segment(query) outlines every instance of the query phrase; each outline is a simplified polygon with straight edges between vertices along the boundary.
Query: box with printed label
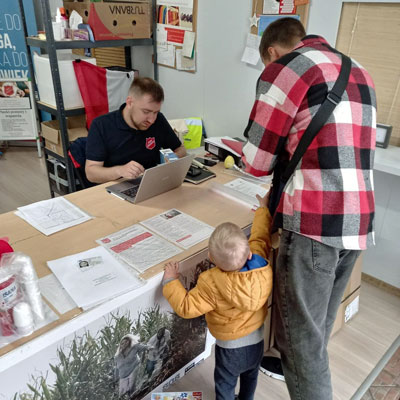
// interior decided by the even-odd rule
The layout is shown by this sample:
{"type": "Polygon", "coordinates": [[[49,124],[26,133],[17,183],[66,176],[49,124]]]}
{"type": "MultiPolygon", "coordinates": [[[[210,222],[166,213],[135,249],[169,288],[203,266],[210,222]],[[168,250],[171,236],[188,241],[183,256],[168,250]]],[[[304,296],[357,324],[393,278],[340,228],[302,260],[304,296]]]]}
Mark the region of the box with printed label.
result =
{"type": "MultiPolygon", "coordinates": [[[[49,120],[41,123],[42,136],[45,138],[45,147],[51,151],[55,153],[60,155],[64,155],[63,150],[61,138],[61,133],[59,127],[59,120],[49,120]]],[[[85,116],[80,116],[76,117],[71,117],[67,118],[67,123],[68,135],[70,142],[80,137],[85,137],[88,133],[85,124],[85,116]]]]}
{"type": "Polygon", "coordinates": [[[343,300],[338,310],[335,322],[332,330],[331,335],[332,337],[336,333],[346,324],[357,314],[359,310],[359,306],[360,288],[359,288],[347,298],[343,300]]]}
{"type": "Polygon", "coordinates": [[[96,41],[105,40],[137,39],[142,38],[151,38],[151,5],[149,1],[109,2],[90,2],[87,0],[82,3],[68,2],[64,2],[64,6],[68,17],[74,9],[81,15],[83,22],[89,24],[93,32],[96,41]]]}

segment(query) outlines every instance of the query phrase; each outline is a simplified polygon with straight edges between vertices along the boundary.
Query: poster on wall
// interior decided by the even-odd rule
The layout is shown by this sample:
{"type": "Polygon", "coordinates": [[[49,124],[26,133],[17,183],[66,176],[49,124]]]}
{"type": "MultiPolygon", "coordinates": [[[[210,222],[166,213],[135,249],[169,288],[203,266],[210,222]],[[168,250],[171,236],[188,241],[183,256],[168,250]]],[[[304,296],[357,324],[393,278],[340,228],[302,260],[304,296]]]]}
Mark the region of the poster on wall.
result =
{"type": "Polygon", "coordinates": [[[197,6],[193,0],[157,0],[157,62],[158,64],[184,71],[195,72],[196,68],[195,63],[195,51],[196,31],[195,14],[197,6]]]}
{"type": "Polygon", "coordinates": [[[36,139],[38,135],[35,110],[33,106],[33,97],[29,80],[28,59],[28,54],[25,42],[24,33],[18,2],[16,1],[0,1],[0,8],[0,108],[0,140],[15,140],[36,139]]]}
{"type": "Polygon", "coordinates": [[[31,82],[27,81],[20,81],[0,80],[0,140],[23,140],[36,138],[37,134],[36,127],[36,119],[33,107],[33,97],[31,87],[31,82]]]}
{"type": "MultiPolygon", "coordinates": [[[[45,398],[49,400],[67,398],[94,400],[102,399],[113,400],[132,400],[147,399],[151,397],[151,393],[164,391],[191,370],[200,362],[210,355],[212,340],[207,330],[204,317],[192,319],[182,319],[174,313],[162,294],[161,274],[150,280],[142,287],[93,309],[69,322],[60,327],[59,335],[51,344],[44,338],[43,349],[14,363],[0,358],[0,384],[2,394],[5,399],[21,400],[31,398],[45,398]]],[[[181,281],[187,289],[193,288],[200,273],[213,266],[206,257],[207,252],[201,252],[180,263],[181,281]]],[[[36,343],[36,349],[41,346],[36,343]]]]}

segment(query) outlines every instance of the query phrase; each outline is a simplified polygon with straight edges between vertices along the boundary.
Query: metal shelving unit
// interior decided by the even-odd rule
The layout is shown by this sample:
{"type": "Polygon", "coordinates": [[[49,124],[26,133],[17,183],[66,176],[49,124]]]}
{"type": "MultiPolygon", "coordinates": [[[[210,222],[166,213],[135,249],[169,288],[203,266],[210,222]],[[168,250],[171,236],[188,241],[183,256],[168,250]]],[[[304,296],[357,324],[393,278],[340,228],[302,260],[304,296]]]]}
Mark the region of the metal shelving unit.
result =
{"type": "MultiPolygon", "coordinates": [[[[55,95],[56,107],[40,102],[36,96],[37,109],[47,112],[54,116],[59,122],[62,142],[63,156],[59,156],[45,148],[46,166],[47,166],[48,155],[65,163],[68,183],[68,190],[70,193],[76,191],[74,168],[72,162],[68,156],[69,141],[66,117],[81,115],[85,113],[84,108],[65,109],[62,93],[56,50],[61,49],[73,49],[107,47],[122,47],[129,48],[133,46],[153,46],[154,79],[158,80],[157,56],[156,45],[156,0],[152,0],[152,19],[153,23],[152,38],[146,39],[135,39],[100,41],[95,42],[87,41],[55,41],[53,33],[52,20],[50,9],[49,0],[40,0],[40,5],[43,18],[46,35],[46,40],[41,40],[35,37],[28,37],[27,32],[27,28],[23,5],[23,0],[18,0],[22,19],[24,32],[28,49],[32,47],[38,47],[44,49],[47,53],[49,57],[51,72],[55,95]]],[[[28,57],[28,66],[32,82],[32,86],[37,94],[37,90],[32,61],[32,57],[28,57]]],[[[54,193],[51,187],[51,181],[48,173],[51,196],[54,197],[54,193]]]]}

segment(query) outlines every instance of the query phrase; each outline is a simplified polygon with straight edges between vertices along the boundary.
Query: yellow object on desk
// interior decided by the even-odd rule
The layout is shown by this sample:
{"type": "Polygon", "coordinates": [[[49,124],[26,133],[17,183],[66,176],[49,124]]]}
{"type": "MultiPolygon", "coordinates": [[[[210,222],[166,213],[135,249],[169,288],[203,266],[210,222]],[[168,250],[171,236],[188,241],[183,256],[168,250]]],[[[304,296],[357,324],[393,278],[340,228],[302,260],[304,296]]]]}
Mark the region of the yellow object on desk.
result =
{"type": "Polygon", "coordinates": [[[226,169],[232,168],[235,164],[234,158],[232,156],[228,155],[225,159],[224,161],[224,165],[226,169]]]}

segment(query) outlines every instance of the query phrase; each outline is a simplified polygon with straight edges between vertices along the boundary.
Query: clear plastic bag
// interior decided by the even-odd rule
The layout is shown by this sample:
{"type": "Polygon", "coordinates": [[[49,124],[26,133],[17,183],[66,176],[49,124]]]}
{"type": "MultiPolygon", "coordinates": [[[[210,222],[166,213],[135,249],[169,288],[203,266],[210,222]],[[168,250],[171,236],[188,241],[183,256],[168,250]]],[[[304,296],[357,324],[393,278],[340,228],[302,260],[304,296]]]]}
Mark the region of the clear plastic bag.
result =
{"type": "Polygon", "coordinates": [[[30,335],[32,332],[54,320],[54,314],[51,310],[43,301],[40,292],[37,275],[30,257],[20,252],[2,254],[0,262],[0,345],[14,341],[20,337],[30,335]]]}

